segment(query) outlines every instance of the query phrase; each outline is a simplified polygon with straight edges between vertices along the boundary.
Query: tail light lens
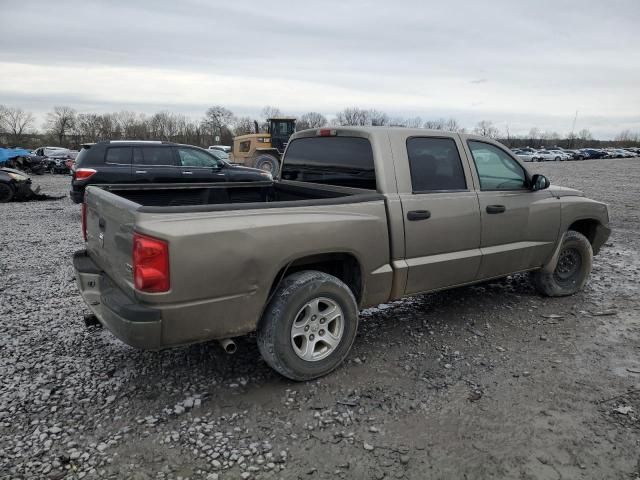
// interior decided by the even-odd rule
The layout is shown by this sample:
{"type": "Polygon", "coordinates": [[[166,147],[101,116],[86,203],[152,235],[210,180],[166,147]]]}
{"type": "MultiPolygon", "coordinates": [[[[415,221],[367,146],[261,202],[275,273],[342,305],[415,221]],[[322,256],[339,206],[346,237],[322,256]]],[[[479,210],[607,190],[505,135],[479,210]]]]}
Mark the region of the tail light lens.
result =
{"type": "Polygon", "coordinates": [[[97,171],[95,169],[85,168],[78,168],[74,171],[73,178],[76,180],[84,180],[89,178],[94,175],[97,171]]]}
{"type": "Polygon", "coordinates": [[[87,239],[87,208],[86,203],[83,202],[81,208],[82,226],[82,230],[83,238],[86,243],[87,239]]]}
{"type": "Polygon", "coordinates": [[[168,244],[166,241],[137,233],[134,233],[133,244],[133,265],[134,285],[136,289],[144,292],[155,293],[166,292],[170,289],[169,258],[168,244]]]}

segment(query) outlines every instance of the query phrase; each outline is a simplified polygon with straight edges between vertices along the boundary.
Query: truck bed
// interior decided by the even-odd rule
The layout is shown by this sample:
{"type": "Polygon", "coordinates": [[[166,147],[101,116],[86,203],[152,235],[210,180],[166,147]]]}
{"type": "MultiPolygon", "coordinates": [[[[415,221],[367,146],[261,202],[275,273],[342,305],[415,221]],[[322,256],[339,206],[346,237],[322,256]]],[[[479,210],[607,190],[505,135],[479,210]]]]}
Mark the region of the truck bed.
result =
{"type": "Polygon", "coordinates": [[[186,184],[108,185],[101,188],[138,205],[137,210],[142,213],[173,213],[203,211],[215,211],[300,206],[341,204],[382,199],[382,195],[368,190],[322,185],[313,185],[308,183],[284,181],[280,182],[260,182],[208,184],[186,184]]]}

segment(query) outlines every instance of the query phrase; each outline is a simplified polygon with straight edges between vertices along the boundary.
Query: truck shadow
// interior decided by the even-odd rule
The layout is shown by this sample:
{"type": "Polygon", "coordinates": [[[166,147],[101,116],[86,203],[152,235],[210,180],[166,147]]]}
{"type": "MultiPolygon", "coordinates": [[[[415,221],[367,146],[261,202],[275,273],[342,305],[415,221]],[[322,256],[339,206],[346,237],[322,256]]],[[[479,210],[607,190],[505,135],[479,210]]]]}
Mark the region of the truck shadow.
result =
{"type": "MultiPolygon", "coordinates": [[[[274,373],[261,358],[253,334],[237,338],[238,352],[233,355],[226,355],[216,341],[157,352],[142,352],[127,348],[120,356],[121,364],[115,368],[127,371],[127,387],[143,391],[141,398],[148,400],[161,397],[163,392],[176,392],[176,402],[186,395],[200,395],[218,407],[248,403],[256,390],[269,390],[271,395],[259,397],[264,401],[284,394],[287,389],[307,390],[319,383],[340,387],[347,376],[353,388],[367,379],[366,369],[371,369],[371,375],[384,366],[375,362],[383,351],[385,357],[402,357],[406,350],[402,347],[414,336],[440,338],[470,335],[469,329],[484,330],[488,312],[494,325],[509,327],[507,318],[515,306],[544,301],[533,290],[525,276],[517,275],[499,281],[442,292],[411,297],[362,311],[359,332],[352,351],[344,365],[331,374],[321,379],[305,383],[292,382],[274,373]],[[495,314],[500,310],[504,311],[506,317],[495,314]],[[366,359],[372,360],[365,365],[359,365],[366,359]]],[[[433,357],[434,367],[438,367],[436,349],[426,348],[424,354],[433,357]]],[[[112,335],[106,331],[102,335],[112,335]]]]}

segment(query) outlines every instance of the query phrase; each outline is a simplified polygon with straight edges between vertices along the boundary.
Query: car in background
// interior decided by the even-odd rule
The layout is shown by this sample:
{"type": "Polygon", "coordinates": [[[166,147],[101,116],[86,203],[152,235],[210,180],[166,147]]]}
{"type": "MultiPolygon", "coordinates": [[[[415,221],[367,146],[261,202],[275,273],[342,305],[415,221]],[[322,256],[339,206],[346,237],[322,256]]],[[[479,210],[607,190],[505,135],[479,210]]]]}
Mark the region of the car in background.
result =
{"type": "Polygon", "coordinates": [[[206,149],[209,150],[217,150],[222,151],[228,154],[230,154],[232,150],[233,149],[229,146],[219,145],[213,145],[215,146],[210,146],[206,149]]]}
{"type": "Polygon", "coordinates": [[[230,163],[230,155],[226,152],[222,150],[216,149],[208,149],[208,152],[213,155],[217,158],[226,162],[230,163]]]}
{"type": "Polygon", "coordinates": [[[517,149],[513,150],[514,155],[519,159],[525,162],[531,162],[535,154],[535,151],[527,151],[523,149],[517,149]]]}
{"type": "Polygon", "coordinates": [[[74,159],[77,157],[78,152],[74,150],[59,150],[61,151],[56,151],[46,158],[47,169],[50,173],[59,174],[70,174],[74,159]]]}
{"type": "Polygon", "coordinates": [[[68,153],[69,149],[62,147],[46,146],[42,146],[44,147],[39,147],[32,151],[32,155],[33,154],[40,157],[51,157],[57,154],[60,154],[67,151],[68,153]]]}
{"type": "Polygon", "coordinates": [[[531,161],[535,162],[546,161],[560,161],[561,156],[552,152],[548,150],[540,150],[535,152],[533,156],[531,161]]]}
{"type": "Polygon", "coordinates": [[[83,145],[76,159],[72,174],[72,187],[69,195],[75,203],[83,202],[85,188],[89,185],[103,184],[200,183],[272,181],[271,173],[252,168],[232,165],[220,159],[207,150],[195,146],[156,141],[102,141],[97,143],[83,145]]]}
{"type": "Polygon", "coordinates": [[[555,161],[559,161],[572,160],[573,156],[565,151],[564,150],[556,149],[549,149],[550,152],[556,155],[554,158],[555,161]]]}
{"type": "Polygon", "coordinates": [[[583,152],[579,150],[567,149],[563,149],[562,152],[569,156],[568,160],[584,160],[588,156],[583,152]]]}
{"type": "Polygon", "coordinates": [[[607,154],[603,151],[598,149],[589,148],[585,148],[580,150],[582,151],[582,152],[587,154],[589,159],[599,159],[606,158],[607,154]]]}
{"type": "Polygon", "coordinates": [[[630,158],[635,156],[634,154],[623,149],[613,149],[609,150],[609,155],[613,158],[630,158]]]}
{"type": "Polygon", "coordinates": [[[6,203],[14,199],[18,200],[27,199],[35,193],[31,190],[32,180],[24,172],[10,168],[4,167],[0,167],[0,203],[6,203]]]}

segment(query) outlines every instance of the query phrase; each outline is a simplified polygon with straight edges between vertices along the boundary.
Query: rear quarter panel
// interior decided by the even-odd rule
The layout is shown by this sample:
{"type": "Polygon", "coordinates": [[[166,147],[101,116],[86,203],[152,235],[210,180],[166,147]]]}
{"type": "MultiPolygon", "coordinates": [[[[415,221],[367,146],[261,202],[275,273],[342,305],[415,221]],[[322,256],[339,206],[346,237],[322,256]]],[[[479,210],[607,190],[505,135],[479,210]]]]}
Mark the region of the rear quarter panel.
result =
{"type": "Polygon", "coordinates": [[[171,291],[165,294],[147,294],[136,292],[136,296],[145,303],[152,303],[163,311],[163,344],[172,345],[213,338],[240,335],[254,330],[267,303],[270,290],[280,270],[296,259],[316,254],[336,252],[349,253],[356,257],[361,265],[364,288],[362,305],[378,304],[388,299],[392,272],[389,263],[389,241],[384,200],[326,206],[292,207],[255,210],[169,214],[140,214],[136,227],[136,231],[168,240],[170,247],[171,291]]]}

